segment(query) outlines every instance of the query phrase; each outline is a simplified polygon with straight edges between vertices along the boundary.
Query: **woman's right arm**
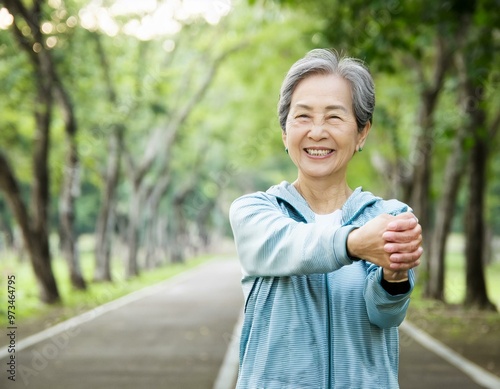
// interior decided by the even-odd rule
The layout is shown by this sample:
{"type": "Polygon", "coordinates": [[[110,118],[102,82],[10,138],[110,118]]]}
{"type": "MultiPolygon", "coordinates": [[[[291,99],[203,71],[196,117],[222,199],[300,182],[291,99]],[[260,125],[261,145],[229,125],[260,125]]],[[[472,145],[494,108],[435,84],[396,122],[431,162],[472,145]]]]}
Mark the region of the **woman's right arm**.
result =
{"type": "Polygon", "coordinates": [[[244,272],[250,276],[282,276],[331,272],[353,262],[353,258],[349,257],[346,247],[347,237],[354,227],[350,226],[329,229],[314,223],[306,223],[298,222],[283,214],[277,205],[270,200],[265,194],[257,193],[250,195],[244,196],[234,201],[230,209],[230,220],[238,253],[244,272]]]}

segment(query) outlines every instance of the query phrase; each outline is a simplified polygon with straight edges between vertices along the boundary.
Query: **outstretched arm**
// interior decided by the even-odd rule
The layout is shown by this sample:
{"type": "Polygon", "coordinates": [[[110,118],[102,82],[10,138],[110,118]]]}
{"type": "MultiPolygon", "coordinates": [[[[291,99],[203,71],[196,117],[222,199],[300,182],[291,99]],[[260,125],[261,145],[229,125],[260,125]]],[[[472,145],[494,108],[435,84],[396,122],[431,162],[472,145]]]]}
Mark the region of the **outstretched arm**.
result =
{"type": "Polygon", "coordinates": [[[339,269],[343,266],[352,264],[353,259],[348,256],[346,248],[347,235],[356,227],[348,226],[336,228],[326,228],[316,223],[308,223],[298,222],[285,215],[278,205],[265,195],[259,193],[241,197],[233,202],[230,209],[230,221],[240,261],[245,275],[250,276],[284,276],[332,272],[339,269]]]}

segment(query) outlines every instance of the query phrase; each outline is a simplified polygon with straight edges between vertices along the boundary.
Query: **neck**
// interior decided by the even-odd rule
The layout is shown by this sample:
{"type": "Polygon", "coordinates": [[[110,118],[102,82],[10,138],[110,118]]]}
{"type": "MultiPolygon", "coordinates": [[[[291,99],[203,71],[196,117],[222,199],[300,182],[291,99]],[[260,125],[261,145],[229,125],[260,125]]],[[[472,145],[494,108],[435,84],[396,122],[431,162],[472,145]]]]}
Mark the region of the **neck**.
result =
{"type": "Polygon", "coordinates": [[[293,185],[306,201],[311,209],[318,214],[326,214],[331,213],[341,208],[353,191],[348,186],[345,176],[338,180],[323,180],[315,178],[311,179],[304,177],[299,174],[299,176],[293,185]]]}

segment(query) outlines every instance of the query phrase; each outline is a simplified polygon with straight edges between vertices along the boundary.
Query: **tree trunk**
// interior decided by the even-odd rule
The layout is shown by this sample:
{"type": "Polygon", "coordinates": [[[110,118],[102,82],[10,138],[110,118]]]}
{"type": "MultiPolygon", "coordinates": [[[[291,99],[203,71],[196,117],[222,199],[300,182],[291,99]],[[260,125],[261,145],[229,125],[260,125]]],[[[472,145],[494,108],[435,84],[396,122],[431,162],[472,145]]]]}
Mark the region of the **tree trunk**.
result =
{"type": "Polygon", "coordinates": [[[18,224],[22,232],[24,243],[29,255],[31,262],[40,290],[40,297],[43,302],[50,303],[55,303],[60,301],[59,291],[52,271],[47,235],[41,236],[33,227],[30,223],[30,218],[25,204],[20,191],[19,185],[9,164],[6,158],[0,150],[0,189],[5,193],[7,201],[18,224]]]}
{"type": "Polygon", "coordinates": [[[77,236],[75,226],[75,199],[80,195],[80,170],[78,148],[76,137],[78,126],[73,104],[67,91],[57,73],[54,64],[51,62],[50,72],[54,81],[54,94],[62,111],[65,124],[65,128],[67,144],[67,155],[63,175],[63,185],[59,201],[59,215],[62,244],[62,253],[68,265],[72,286],[78,290],[86,290],[86,284],[80,267],[79,254],[77,244],[77,236]]]}
{"type": "Polygon", "coordinates": [[[427,241],[426,236],[430,223],[429,194],[431,178],[431,165],[434,140],[433,136],[434,124],[433,116],[444,81],[445,75],[449,68],[451,63],[450,56],[451,49],[443,37],[439,36],[436,41],[436,56],[434,64],[433,75],[431,82],[426,82],[420,63],[417,69],[420,76],[421,83],[424,87],[420,94],[420,108],[418,114],[418,125],[420,132],[416,144],[415,153],[412,157],[411,161],[413,168],[413,179],[410,203],[422,226],[424,231],[424,243],[427,241]]]}
{"type": "Polygon", "coordinates": [[[29,27],[30,35],[26,36],[19,29],[15,23],[13,29],[14,34],[21,48],[26,51],[33,64],[35,76],[37,83],[37,97],[35,109],[37,132],[35,139],[34,168],[35,177],[32,196],[33,202],[33,227],[34,233],[47,242],[41,242],[41,256],[48,250],[48,237],[49,173],[47,164],[49,148],[49,139],[53,101],[56,96],[62,110],[69,146],[66,170],[64,174],[64,181],[60,206],[61,213],[60,218],[63,243],[62,248],[70,269],[71,279],[74,286],[79,289],[86,288],[81,273],[75,246],[74,223],[74,189],[78,168],[78,154],[75,138],[77,127],[72,103],[59,77],[50,52],[46,49],[43,43],[44,39],[40,29],[40,21],[43,16],[42,8],[44,1],[36,1],[33,7],[28,10],[21,1],[7,0],[6,4],[16,19],[22,19],[29,27]],[[34,43],[40,46],[40,52],[33,51],[34,43]]]}
{"type": "Polygon", "coordinates": [[[33,231],[34,238],[33,247],[30,254],[34,270],[42,290],[41,295],[41,300],[48,303],[58,302],[60,299],[55,279],[52,272],[51,263],[51,257],[49,245],[48,209],[50,201],[49,187],[50,177],[49,179],[48,159],[50,139],[50,127],[52,104],[51,89],[40,86],[38,93],[38,105],[36,115],[36,119],[37,125],[35,137],[35,149],[33,159],[34,180],[32,193],[33,231]]]}
{"type": "MultiPolygon", "coordinates": [[[[431,171],[431,166],[433,147],[433,134],[434,130],[433,115],[436,103],[437,93],[430,93],[429,92],[421,94],[421,108],[419,113],[420,121],[420,128],[421,132],[417,141],[416,152],[415,156],[412,160],[413,172],[413,179],[411,185],[410,198],[409,203],[418,219],[422,228],[422,232],[424,253],[430,253],[430,230],[431,226],[430,207],[429,199],[430,195],[431,171]]],[[[424,272],[428,279],[432,270],[430,266],[430,261],[424,261],[424,272]]],[[[424,295],[430,295],[430,287],[429,282],[425,282],[424,295]]]]}
{"type": "MultiPolygon", "coordinates": [[[[48,209],[50,203],[48,158],[50,139],[50,129],[53,105],[54,74],[52,60],[49,53],[43,45],[43,38],[40,28],[41,8],[42,2],[36,2],[31,11],[25,8],[22,2],[13,0],[6,0],[5,4],[10,13],[14,16],[13,33],[19,45],[27,54],[33,65],[34,75],[36,82],[36,99],[34,103],[35,122],[36,126],[34,140],[33,163],[32,214],[30,228],[22,228],[24,240],[30,254],[31,262],[41,290],[41,300],[48,303],[54,303],[61,300],[51,266],[51,258],[49,244],[48,209]],[[29,26],[31,35],[25,36],[17,25],[20,18],[29,26]],[[32,49],[35,43],[40,44],[40,51],[36,52],[32,49]]],[[[24,215],[19,207],[22,202],[19,192],[17,182],[10,168],[4,165],[5,187],[10,199],[11,206],[16,208],[15,213],[19,223],[23,222],[22,218],[27,217],[27,211],[24,215]]]]}
{"type": "Polygon", "coordinates": [[[432,117],[434,112],[436,101],[436,95],[431,93],[423,93],[421,97],[421,108],[419,112],[420,122],[419,126],[421,131],[416,146],[416,153],[413,159],[412,164],[414,168],[412,188],[410,204],[414,212],[423,228],[424,243],[429,231],[430,219],[429,198],[431,175],[431,166],[433,147],[434,142],[433,137],[433,129],[434,125],[432,117]]]}
{"type": "Polygon", "coordinates": [[[156,241],[158,244],[158,256],[162,255],[158,259],[158,264],[160,265],[168,262],[169,257],[170,259],[169,245],[169,241],[168,237],[169,233],[169,224],[167,218],[163,217],[158,217],[156,224],[156,241]]]}
{"type": "MultiPolygon", "coordinates": [[[[476,307],[480,309],[496,310],[495,305],[488,299],[484,274],[484,256],[485,228],[484,211],[486,180],[486,169],[488,154],[488,146],[481,131],[485,127],[482,119],[482,123],[475,121],[477,128],[471,153],[469,175],[469,197],[467,202],[465,226],[466,240],[465,246],[466,264],[466,290],[465,305],[471,307],[476,307]]],[[[484,116],[484,111],[483,114],[476,113],[476,116],[484,116]]]]}
{"type": "MultiPolygon", "coordinates": [[[[95,267],[94,278],[95,281],[112,281],[111,266],[111,250],[115,218],[116,192],[120,175],[120,167],[123,148],[123,140],[126,127],[122,124],[114,124],[112,128],[112,134],[109,140],[109,151],[106,170],[104,178],[104,187],[101,198],[101,206],[96,225],[95,267]]],[[[99,34],[92,34],[96,44],[96,50],[100,61],[109,102],[116,107],[118,104],[117,94],[112,80],[109,62],[99,34]]]]}
{"type": "Polygon", "coordinates": [[[154,256],[157,256],[159,251],[160,245],[158,238],[159,214],[159,209],[162,198],[169,189],[171,182],[170,168],[168,163],[164,163],[160,177],[156,182],[151,191],[148,191],[148,201],[147,199],[148,207],[145,236],[147,244],[146,251],[146,268],[155,268],[160,261],[154,256]]]}
{"type": "Polygon", "coordinates": [[[157,222],[157,218],[150,218],[148,222],[146,223],[145,228],[145,239],[146,249],[145,260],[144,265],[146,269],[151,269],[155,268],[158,262],[156,258],[156,249],[155,234],[157,222]]]}
{"type": "Polygon", "coordinates": [[[142,204],[142,196],[140,188],[134,185],[134,188],[130,196],[129,215],[127,234],[127,238],[128,250],[126,260],[126,277],[129,278],[139,275],[138,257],[140,234],[140,227],[142,204]]]}
{"type": "Polygon", "coordinates": [[[487,128],[487,116],[484,106],[484,85],[477,76],[477,71],[480,65],[485,66],[480,70],[489,72],[492,65],[491,51],[486,48],[493,47],[492,33],[488,28],[478,29],[471,41],[469,36],[463,38],[468,40],[469,46],[458,53],[457,58],[457,68],[461,83],[462,98],[470,128],[469,135],[473,143],[470,152],[468,176],[468,197],[466,201],[465,216],[465,226],[466,288],[465,305],[481,309],[496,310],[495,305],[488,299],[484,274],[485,256],[485,196],[487,188],[487,165],[490,148],[489,143],[496,132],[500,115],[498,115],[491,128],[487,128]],[[478,42],[482,42],[486,49],[480,51],[469,49],[478,42]]]}
{"type": "MultiPolygon", "coordinates": [[[[418,125],[420,132],[416,142],[415,153],[411,156],[412,178],[409,191],[406,187],[402,193],[410,193],[410,200],[405,199],[409,204],[418,218],[423,230],[422,234],[423,240],[424,252],[430,252],[430,230],[431,226],[430,203],[429,199],[430,195],[430,187],[432,175],[431,166],[434,141],[434,112],[437,105],[438,99],[444,83],[445,75],[449,68],[451,63],[451,49],[450,45],[443,36],[438,36],[436,43],[436,57],[434,61],[432,81],[427,82],[421,64],[417,64],[416,68],[419,75],[421,84],[424,85],[423,89],[420,94],[420,108],[418,114],[418,125]]],[[[430,264],[426,260],[426,273],[430,273],[430,264]]],[[[425,289],[425,294],[429,295],[429,286],[427,282],[425,289]]]]}
{"type": "Polygon", "coordinates": [[[466,133],[466,125],[461,125],[457,131],[451,152],[448,158],[444,175],[443,192],[439,203],[436,210],[436,218],[431,240],[430,251],[428,258],[430,269],[428,283],[428,293],[426,297],[443,301],[445,300],[444,288],[445,272],[445,253],[447,240],[451,227],[457,197],[461,179],[464,172],[464,144],[466,133]]]}
{"type": "MultiPolygon", "coordinates": [[[[3,200],[0,199],[0,231],[3,235],[3,242],[5,246],[5,249],[15,249],[14,234],[10,221],[4,211],[5,207],[3,200]]],[[[4,248],[0,246],[0,251],[4,248]]]]}
{"type": "Polygon", "coordinates": [[[474,128],[468,119],[468,101],[469,97],[467,89],[467,81],[463,70],[463,58],[461,56],[465,46],[464,39],[467,33],[470,20],[466,15],[463,19],[463,28],[457,36],[457,46],[459,54],[456,55],[456,64],[461,82],[459,89],[459,100],[463,120],[456,132],[451,152],[448,157],[444,175],[444,182],[441,200],[438,205],[436,211],[436,218],[431,240],[430,251],[428,258],[429,268],[429,278],[426,285],[425,296],[431,298],[444,301],[445,297],[445,254],[447,239],[449,234],[454,213],[453,211],[458,194],[461,178],[464,174],[465,162],[465,140],[469,133],[473,132],[474,128]]]}
{"type": "Polygon", "coordinates": [[[72,136],[68,136],[68,148],[67,163],[64,169],[64,175],[63,186],[59,204],[59,211],[61,238],[61,247],[63,255],[68,265],[72,287],[78,290],[86,290],[86,284],[81,270],[75,232],[75,199],[79,194],[79,167],[78,158],[75,140],[72,136]]]}
{"type": "Polygon", "coordinates": [[[107,167],[104,179],[104,186],[100,211],[98,216],[95,235],[96,242],[95,251],[95,265],[94,280],[99,281],[112,281],[111,266],[111,245],[113,234],[113,224],[115,209],[115,199],[120,173],[120,163],[122,151],[123,139],[123,129],[120,127],[116,127],[113,132],[109,140],[109,149],[107,167]]]}
{"type": "Polygon", "coordinates": [[[183,263],[185,260],[186,232],[186,222],[183,210],[183,203],[182,199],[176,199],[173,204],[174,216],[174,225],[171,243],[171,263],[183,263]]]}
{"type": "Polygon", "coordinates": [[[196,219],[196,223],[198,236],[200,240],[202,250],[206,250],[210,244],[210,240],[211,236],[210,235],[209,220],[213,210],[216,204],[215,199],[209,199],[203,206],[198,213],[196,219]]]}

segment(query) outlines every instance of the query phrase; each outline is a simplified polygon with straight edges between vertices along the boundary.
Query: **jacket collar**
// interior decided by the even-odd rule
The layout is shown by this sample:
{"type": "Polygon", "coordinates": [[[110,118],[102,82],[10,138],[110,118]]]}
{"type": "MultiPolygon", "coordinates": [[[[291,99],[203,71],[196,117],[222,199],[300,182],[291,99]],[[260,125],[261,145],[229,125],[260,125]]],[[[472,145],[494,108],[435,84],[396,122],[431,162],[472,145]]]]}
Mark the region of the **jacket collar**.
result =
{"type": "MultiPolygon", "coordinates": [[[[274,196],[286,202],[305,218],[309,222],[315,221],[315,215],[305,200],[296,189],[293,185],[286,181],[282,181],[279,185],[275,185],[268,189],[266,193],[274,196]]],[[[365,208],[382,199],[371,194],[373,193],[363,191],[361,187],[357,187],[342,207],[342,225],[349,225],[363,212],[365,208]]]]}

